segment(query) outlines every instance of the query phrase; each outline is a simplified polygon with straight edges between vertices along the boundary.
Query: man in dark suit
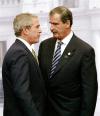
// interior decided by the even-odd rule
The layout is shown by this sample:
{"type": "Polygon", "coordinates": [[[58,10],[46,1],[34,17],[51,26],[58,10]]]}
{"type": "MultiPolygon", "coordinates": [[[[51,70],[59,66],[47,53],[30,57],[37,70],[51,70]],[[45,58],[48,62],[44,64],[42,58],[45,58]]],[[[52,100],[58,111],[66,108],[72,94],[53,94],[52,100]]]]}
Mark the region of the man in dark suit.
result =
{"type": "Polygon", "coordinates": [[[2,71],[3,84],[4,94],[4,110],[3,115],[6,116],[43,116],[44,104],[45,91],[44,84],[38,64],[37,60],[33,54],[32,53],[32,49],[31,45],[34,43],[37,43],[39,40],[40,35],[41,31],[39,22],[38,17],[29,13],[23,13],[16,16],[13,23],[14,30],[17,37],[16,41],[15,41],[6,54],[3,62],[2,71]]]}
{"type": "Polygon", "coordinates": [[[47,105],[46,116],[93,116],[95,108],[97,96],[97,76],[95,62],[95,56],[94,49],[89,45],[85,42],[80,39],[72,32],[71,27],[73,22],[72,13],[70,10],[63,6],[61,6],[55,8],[51,10],[49,15],[50,17],[50,22],[49,20],[51,27],[50,27],[52,34],[53,32],[53,37],[50,38],[41,42],[39,50],[39,61],[41,70],[45,80],[47,91],[48,96],[47,99],[47,105]],[[61,43],[60,46],[56,44],[61,43]]]}

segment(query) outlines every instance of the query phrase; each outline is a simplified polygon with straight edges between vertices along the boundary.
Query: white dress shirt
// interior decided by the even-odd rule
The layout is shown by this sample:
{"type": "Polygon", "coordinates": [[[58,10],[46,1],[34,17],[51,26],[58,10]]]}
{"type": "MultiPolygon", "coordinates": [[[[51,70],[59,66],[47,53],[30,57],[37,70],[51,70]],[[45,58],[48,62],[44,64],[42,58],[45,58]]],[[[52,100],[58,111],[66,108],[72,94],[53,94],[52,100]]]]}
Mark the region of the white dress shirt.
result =
{"type": "MultiPolygon", "coordinates": [[[[66,47],[70,41],[73,35],[73,34],[72,30],[67,37],[66,37],[62,40],[63,44],[61,46],[61,55],[62,55],[66,47]]],[[[57,47],[57,45],[60,40],[57,40],[55,46],[55,48],[54,53],[56,51],[57,47]]]]}
{"type": "Polygon", "coordinates": [[[17,37],[17,39],[21,41],[23,43],[24,43],[27,48],[32,52],[32,48],[30,44],[28,42],[21,38],[17,37]]]}

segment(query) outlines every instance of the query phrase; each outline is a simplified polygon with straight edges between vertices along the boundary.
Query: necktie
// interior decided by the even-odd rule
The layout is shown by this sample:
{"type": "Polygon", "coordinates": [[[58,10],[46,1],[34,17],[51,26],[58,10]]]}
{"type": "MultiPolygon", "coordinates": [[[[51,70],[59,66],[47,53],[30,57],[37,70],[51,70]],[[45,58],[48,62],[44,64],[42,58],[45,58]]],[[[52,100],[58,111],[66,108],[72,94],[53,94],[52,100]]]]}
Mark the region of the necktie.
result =
{"type": "Polygon", "coordinates": [[[51,69],[50,74],[50,78],[51,78],[56,68],[61,56],[61,45],[64,43],[60,41],[61,42],[58,42],[57,48],[55,52],[53,57],[51,69]]]}
{"type": "Polygon", "coordinates": [[[34,50],[32,48],[32,53],[35,58],[37,62],[38,63],[39,63],[38,60],[37,56],[34,50]]]}

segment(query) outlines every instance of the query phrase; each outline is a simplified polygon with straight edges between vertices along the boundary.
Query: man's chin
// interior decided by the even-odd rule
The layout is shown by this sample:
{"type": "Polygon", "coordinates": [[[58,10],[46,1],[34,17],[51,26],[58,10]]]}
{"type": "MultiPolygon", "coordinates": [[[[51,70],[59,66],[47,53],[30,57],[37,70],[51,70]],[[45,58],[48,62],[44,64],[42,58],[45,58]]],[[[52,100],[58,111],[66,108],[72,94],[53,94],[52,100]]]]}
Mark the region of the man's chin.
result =
{"type": "Polygon", "coordinates": [[[39,40],[37,40],[33,42],[30,44],[34,44],[39,43],[39,40]]]}
{"type": "Polygon", "coordinates": [[[53,35],[54,38],[60,40],[62,39],[58,36],[53,35]]]}

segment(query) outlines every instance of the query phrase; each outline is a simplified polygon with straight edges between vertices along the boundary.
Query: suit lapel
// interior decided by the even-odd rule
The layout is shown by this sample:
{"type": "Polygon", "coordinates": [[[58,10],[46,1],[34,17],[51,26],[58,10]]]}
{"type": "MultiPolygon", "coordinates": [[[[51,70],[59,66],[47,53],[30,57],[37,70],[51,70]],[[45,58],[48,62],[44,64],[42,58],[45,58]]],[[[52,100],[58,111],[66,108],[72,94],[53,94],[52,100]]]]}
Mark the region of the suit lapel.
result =
{"type": "Polygon", "coordinates": [[[55,75],[61,68],[63,66],[67,64],[73,56],[76,50],[76,47],[75,42],[76,38],[73,34],[73,36],[70,41],[66,48],[65,49],[62,55],[58,65],[56,69],[55,70],[54,74],[52,75],[55,75]]]}
{"type": "Polygon", "coordinates": [[[21,40],[16,39],[15,43],[21,46],[22,48],[23,46],[23,48],[31,59],[32,59],[32,61],[36,62],[34,63],[38,65],[35,58],[33,56],[31,52],[26,46],[25,44],[20,41],[21,40]]]}
{"type": "MultiPolygon", "coordinates": [[[[53,38],[52,40],[52,37],[50,43],[49,41],[48,49],[49,53],[48,51],[46,58],[47,56],[47,62],[48,66],[47,64],[48,74],[50,73],[51,66],[52,64],[52,60],[54,52],[55,47],[56,39],[53,38]]],[[[49,76],[49,75],[48,75],[48,76],[49,76]]]]}

